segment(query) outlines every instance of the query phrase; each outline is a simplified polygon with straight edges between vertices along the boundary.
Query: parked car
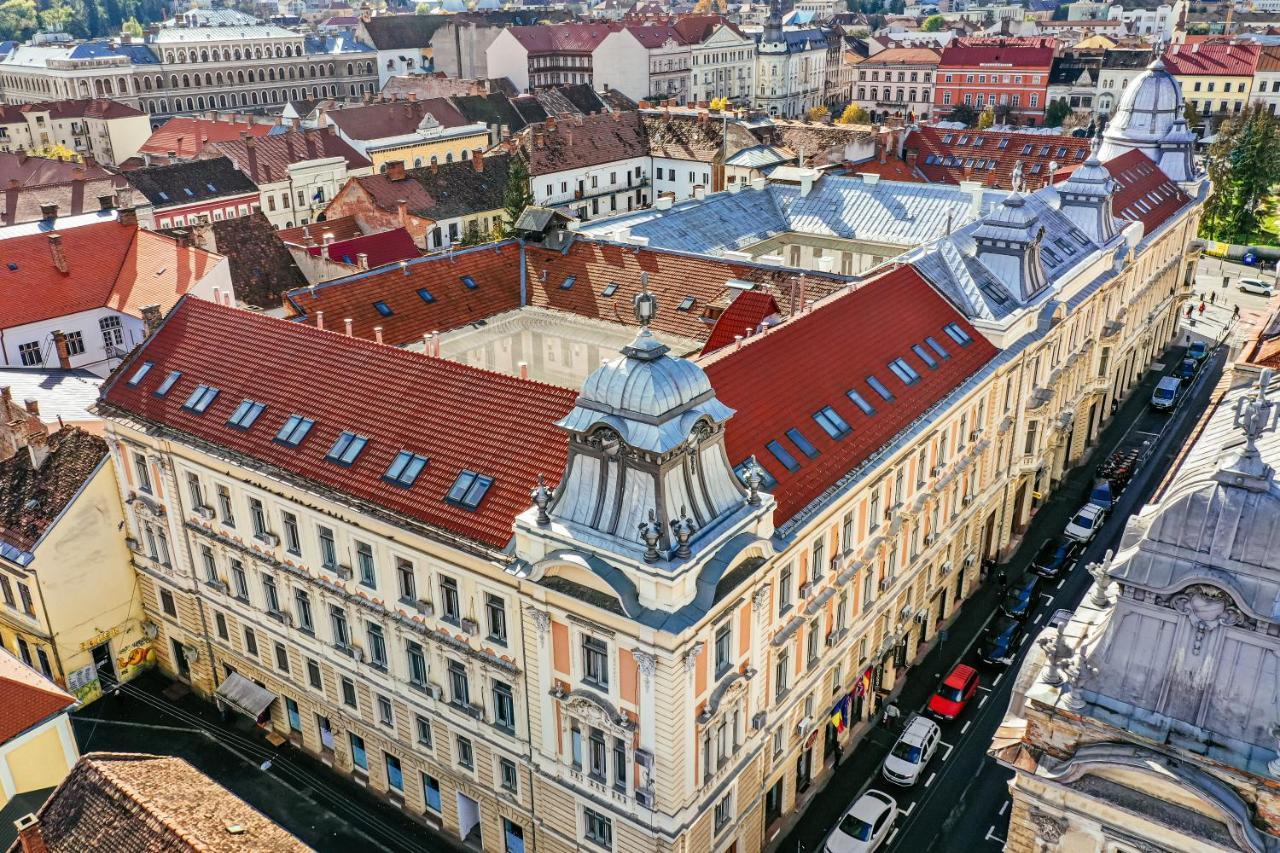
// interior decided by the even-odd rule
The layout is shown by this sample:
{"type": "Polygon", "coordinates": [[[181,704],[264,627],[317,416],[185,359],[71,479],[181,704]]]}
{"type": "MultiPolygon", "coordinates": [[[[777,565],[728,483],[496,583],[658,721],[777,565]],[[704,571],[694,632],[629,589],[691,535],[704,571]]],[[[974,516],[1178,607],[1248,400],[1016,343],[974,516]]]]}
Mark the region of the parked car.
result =
{"type": "Polygon", "coordinates": [[[1010,587],[1000,604],[1000,611],[1008,616],[1018,619],[1027,619],[1035,607],[1039,588],[1040,578],[1035,574],[1030,572],[1020,580],[1010,587]]]}
{"type": "Polygon", "coordinates": [[[882,774],[889,781],[897,785],[908,786],[915,784],[935,752],[940,741],[940,730],[937,724],[923,716],[913,715],[908,721],[902,733],[893,747],[882,768],[882,774]]]}
{"type": "Polygon", "coordinates": [[[988,664],[1009,663],[1016,652],[1023,637],[1025,629],[1022,622],[1009,616],[999,616],[991,622],[981,638],[978,647],[979,659],[988,664]]]}
{"type": "Polygon", "coordinates": [[[1175,370],[1173,375],[1177,376],[1180,380],[1189,381],[1194,377],[1197,371],[1198,365],[1197,361],[1191,358],[1184,358],[1175,370]]]}
{"type": "Polygon", "coordinates": [[[1114,507],[1114,491],[1109,480],[1105,479],[1097,479],[1089,494],[1088,503],[1098,505],[1108,512],[1114,507]]]}
{"type": "Polygon", "coordinates": [[[1079,544],[1072,539],[1058,538],[1051,538],[1044,542],[1033,559],[1030,570],[1041,578],[1055,579],[1065,572],[1074,558],[1079,544]]]}
{"type": "Polygon", "coordinates": [[[1064,531],[1065,535],[1081,542],[1088,542],[1094,537],[1105,521],[1106,509],[1092,502],[1086,504],[1081,508],[1067,525],[1064,531]]]}
{"type": "Polygon", "coordinates": [[[944,720],[952,720],[960,715],[977,690],[979,683],[978,673],[973,667],[958,663],[944,680],[927,705],[927,712],[934,717],[944,720]]]}
{"type": "Polygon", "coordinates": [[[869,853],[878,849],[885,841],[898,814],[897,803],[891,796],[874,789],[865,792],[848,810],[826,839],[823,846],[826,853],[869,853]]]}
{"type": "Polygon", "coordinates": [[[1254,278],[1242,278],[1238,280],[1239,291],[1270,297],[1274,294],[1273,283],[1254,278]]]}
{"type": "Polygon", "coordinates": [[[1198,362],[1203,360],[1207,357],[1208,351],[1207,343],[1201,341],[1195,341],[1187,349],[1186,355],[1198,362]]]}
{"type": "Polygon", "coordinates": [[[1167,411],[1174,408],[1181,383],[1180,379],[1175,376],[1166,376],[1161,378],[1153,391],[1150,404],[1153,409],[1167,411]]]}

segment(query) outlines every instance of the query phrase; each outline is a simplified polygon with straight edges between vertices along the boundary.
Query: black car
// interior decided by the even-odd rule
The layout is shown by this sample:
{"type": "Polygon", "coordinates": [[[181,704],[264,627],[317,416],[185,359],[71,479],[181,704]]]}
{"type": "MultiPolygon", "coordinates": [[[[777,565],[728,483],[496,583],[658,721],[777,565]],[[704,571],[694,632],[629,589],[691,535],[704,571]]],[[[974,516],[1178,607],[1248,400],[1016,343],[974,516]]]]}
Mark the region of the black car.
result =
{"type": "Polygon", "coordinates": [[[1041,578],[1054,579],[1065,573],[1075,556],[1079,543],[1063,538],[1052,538],[1045,541],[1033,559],[1030,570],[1041,578]]]}
{"type": "Polygon", "coordinates": [[[994,619],[981,637],[978,647],[979,658],[985,663],[990,664],[1006,663],[1015,654],[1024,634],[1023,624],[1017,619],[1007,616],[1001,616],[994,619]]]}
{"type": "Polygon", "coordinates": [[[1025,577],[1013,584],[1001,602],[1000,607],[1001,612],[1008,616],[1021,620],[1028,618],[1036,606],[1040,579],[1037,575],[1029,573],[1025,577]]]}

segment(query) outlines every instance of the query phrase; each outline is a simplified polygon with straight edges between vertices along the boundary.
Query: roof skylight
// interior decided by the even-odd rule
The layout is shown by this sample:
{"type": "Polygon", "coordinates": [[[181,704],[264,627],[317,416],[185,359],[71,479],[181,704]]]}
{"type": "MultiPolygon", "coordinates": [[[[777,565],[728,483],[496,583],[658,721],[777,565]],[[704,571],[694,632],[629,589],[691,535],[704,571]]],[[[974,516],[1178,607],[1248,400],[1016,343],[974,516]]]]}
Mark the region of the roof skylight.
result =
{"type": "Polygon", "coordinates": [[[912,351],[930,368],[935,368],[937,365],[936,359],[922,346],[917,344],[912,346],[912,351]]]}
{"type": "Polygon", "coordinates": [[[567,290],[571,289],[573,285],[576,280],[576,276],[570,275],[566,277],[561,285],[561,289],[567,290]]]}
{"type": "Polygon", "coordinates": [[[830,406],[825,406],[813,415],[814,419],[832,439],[839,439],[849,434],[851,430],[847,422],[830,406]]]}
{"type": "Polygon", "coordinates": [[[162,383],[155,391],[155,395],[163,397],[171,390],[181,376],[181,371],[175,370],[170,372],[162,383]]]}
{"type": "Polygon", "coordinates": [[[931,336],[925,338],[925,340],[928,345],[937,355],[944,359],[950,358],[949,354],[936,339],[931,336]]]}
{"type": "Polygon", "coordinates": [[[893,395],[883,383],[876,376],[868,376],[866,380],[869,386],[879,394],[884,400],[889,401],[893,399],[893,395]]]}
{"type": "Polygon", "coordinates": [[[846,392],[848,398],[866,415],[873,415],[875,410],[858,391],[852,389],[846,392]]]}
{"type": "Polygon", "coordinates": [[[203,413],[218,395],[219,389],[201,383],[193,391],[184,403],[182,407],[199,414],[203,413]]]}
{"type": "Polygon", "coordinates": [[[427,288],[421,288],[417,290],[417,295],[426,303],[432,303],[436,300],[427,288]]]}
{"type": "Polygon", "coordinates": [[[602,297],[611,297],[615,294],[619,287],[618,283],[610,281],[604,289],[601,294],[602,297]]]}
{"type": "Polygon", "coordinates": [[[785,434],[800,451],[809,458],[816,458],[820,453],[807,438],[795,428],[787,429],[785,434]]]}
{"type": "Polygon", "coordinates": [[[146,360],[130,378],[127,383],[130,386],[136,386],[147,374],[153,366],[152,362],[146,360]]]}
{"type": "Polygon", "coordinates": [[[793,471],[798,470],[799,464],[791,453],[784,448],[777,440],[772,440],[766,444],[766,447],[779,463],[780,463],[789,471],[793,471]]]}
{"type": "Polygon", "coordinates": [[[894,360],[888,365],[891,371],[905,384],[910,385],[920,380],[920,376],[902,357],[894,360]]]}
{"type": "Polygon", "coordinates": [[[265,404],[248,399],[244,399],[227,421],[229,425],[243,429],[248,429],[265,409],[265,404]]]}
{"type": "Polygon", "coordinates": [[[692,296],[686,296],[679,304],[677,307],[677,311],[687,312],[692,308],[695,303],[695,298],[692,296]]]}
{"type": "Polygon", "coordinates": [[[385,317],[390,316],[394,313],[388,304],[384,301],[374,301],[373,306],[380,315],[385,317]]]}
{"type": "Polygon", "coordinates": [[[340,434],[330,450],[326,455],[327,460],[336,464],[348,466],[354,462],[368,441],[366,437],[347,431],[340,434]]]}
{"type": "Polygon", "coordinates": [[[405,450],[398,453],[385,473],[383,479],[402,487],[407,488],[412,486],[428,461],[427,457],[405,450]]]}
{"type": "Polygon", "coordinates": [[[972,338],[957,324],[953,322],[944,326],[944,331],[955,341],[962,346],[966,346],[972,343],[972,338]]]}
{"type": "Polygon", "coordinates": [[[313,420],[298,414],[292,414],[287,420],[275,437],[276,441],[290,447],[296,447],[305,438],[313,424],[313,420]]]}
{"type": "Polygon", "coordinates": [[[447,501],[467,509],[476,509],[493,483],[493,479],[488,476],[464,469],[460,473],[446,496],[447,501]]]}
{"type": "Polygon", "coordinates": [[[473,290],[478,288],[478,284],[471,275],[465,275],[461,277],[462,283],[469,289],[473,290]]]}

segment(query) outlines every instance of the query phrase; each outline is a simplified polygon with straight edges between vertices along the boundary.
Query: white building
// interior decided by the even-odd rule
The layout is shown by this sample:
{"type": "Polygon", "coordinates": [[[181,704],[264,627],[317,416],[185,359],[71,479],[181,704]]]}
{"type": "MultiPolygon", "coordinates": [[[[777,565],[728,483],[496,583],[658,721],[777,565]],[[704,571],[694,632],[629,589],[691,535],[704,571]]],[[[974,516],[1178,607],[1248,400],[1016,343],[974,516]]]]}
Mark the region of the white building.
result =
{"type": "Polygon", "coordinates": [[[823,104],[828,46],[826,35],[818,29],[786,30],[782,29],[780,9],[775,1],[757,49],[756,83],[753,106],[773,116],[788,118],[803,117],[808,110],[823,104]]]}
{"type": "MultiPolygon", "coordinates": [[[[717,21],[711,24],[709,30],[698,40],[691,43],[691,69],[689,100],[696,103],[706,102],[726,97],[731,105],[748,105],[751,101],[756,63],[754,40],[743,33],[734,25],[717,21]]],[[[676,23],[677,30],[692,25],[693,19],[684,19],[676,23]]]]}
{"type": "Polygon", "coordinates": [[[550,116],[546,122],[529,126],[516,137],[530,175],[530,187],[536,205],[559,208],[583,221],[648,206],[652,196],[651,177],[652,162],[640,112],[583,115],[559,121],[550,116]]]}
{"type": "Polygon", "coordinates": [[[0,151],[11,152],[21,149],[29,152],[60,145],[104,165],[115,165],[135,155],[151,133],[150,119],[145,113],[127,104],[107,99],[80,99],[0,107],[0,151]]]}
{"type": "Polygon", "coordinates": [[[1187,0],[1176,0],[1172,5],[1162,4],[1153,9],[1147,8],[1133,8],[1127,9],[1119,5],[1110,6],[1109,18],[1118,18],[1126,24],[1130,34],[1142,36],[1154,41],[1170,41],[1184,19],[1187,11],[1187,0]]]}
{"type": "Polygon", "coordinates": [[[1106,116],[1113,111],[1121,95],[1133,80],[1144,72],[1151,59],[1151,51],[1144,49],[1115,48],[1104,51],[1102,66],[1098,74],[1095,103],[1095,109],[1099,115],[1106,116]]]}

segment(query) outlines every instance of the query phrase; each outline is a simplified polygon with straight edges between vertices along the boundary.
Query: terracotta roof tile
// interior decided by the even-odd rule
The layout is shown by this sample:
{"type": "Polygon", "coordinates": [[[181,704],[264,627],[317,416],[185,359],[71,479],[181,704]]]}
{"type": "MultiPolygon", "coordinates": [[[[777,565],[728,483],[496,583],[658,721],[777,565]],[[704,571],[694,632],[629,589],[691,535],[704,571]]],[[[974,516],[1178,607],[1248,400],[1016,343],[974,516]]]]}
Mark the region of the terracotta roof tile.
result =
{"type": "Polygon", "coordinates": [[[285,229],[279,229],[277,233],[283,242],[298,245],[317,245],[322,243],[324,234],[332,234],[335,240],[345,240],[364,234],[355,216],[343,216],[285,229]]]}
{"type": "Polygon", "coordinates": [[[778,501],[776,523],[784,523],[938,402],[999,352],[982,336],[911,267],[900,267],[847,291],[745,343],[741,348],[725,348],[700,359],[720,400],[738,412],[726,427],[726,447],[731,463],[737,465],[753,455],[778,483],[769,488],[778,501]],[[923,344],[927,335],[936,338],[951,355],[932,370],[911,352],[911,344],[923,344]],[[852,430],[841,439],[831,438],[811,417],[826,405],[832,407],[852,430]],[[887,367],[894,358],[905,358],[922,378],[911,385],[903,385],[887,367]],[[790,472],[766,449],[766,442],[779,441],[800,464],[790,472]],[[794,427],[817,449],[818,457],[810,459],[784,435],[794,427]],[[956,323],[974,340],[966,347],[959,346],[942,330],[948,323],[956,323]],[[893,401],[885,401],[867,385],[865,377],[874,375],[894,393],[893,401]],[[876,409],[874,415],[865,415],[845,394],[854,388],[876,409]]]}
{"type": "Polygon", "coordinates": [[[449,163],[406,169],[402,180],[385,173],[358,177],[353,179],[365,192],[377,208],[395,212],[401,199],[407,201],[409,212],[434,222],[502,208],[511,156],[502,152],[478,159],[482,168],[477,171],[473,157],[449,163]]]}
{"type": "Polygon", "coordinates": [[[16,180],[24,187],[31,187],[53,184],[63,184],[74,180],[91,181],[111,178],[111,173],[101,166],[85,164],[15,153],[0,152],[0,186],[8,186],[11,180],[16,180]]]}
{"type": "Polygon", "coordinates": [[[1162,57],[1166,70],[1175,75],[1252,76],[1258,64],[1259,46],[1255,44],[1241,43],[1226,44],[1200,43],[1189,45],[1170,44],[1162,57]]]}
{"type": "Polygon", "coordinates": [[[0,106],[0,123],[26,122],[24,114],[31,113],[48,112],[54,119],[80,118],[111,119],[146,115],[146,113],[124,103],[104,98],[76,99],[0,106]]]}
{"type": "Polygon", "coordinates": [[[876,159],[850,164],[850,172],[857,174],[874,174],[885,180],[904,182],[924,183],[928,182],[918,170],[913,168],[894,154],[889,154],[883,163],[876,159]]]}
{"type": "Polygon", "coordinates": [[[781,311],[774,296],[770,292],[753,290],[740,292],[716,321],[702,351],[704,355],[733,343],[738,336],[747,337],[759,331],[764,320],[775,315],[780,315],[781,311]]]}
{"type": "Polygon", "coordinates": [[[0,649],[0,746],[31,728],[68,709],[76,704],[75,698],[3,649],[0,649]]]}
{"type": "MultiPolygon", "coordinates": [[[[406,259],[419,257],[421,254],[411,235],[403,228],[396,228],[389,231],[355,237],[347,240],[335,241],[329,245],[329,258],[349,264],[357,264],[359,254],[366,254],[369,268],[381,266],[406,259]]],[[[309,247],[309,254],[318,257],[322,255],[323,246],[309,247]]]]}
{"type": "Polygon", "coordinates": [[[1121,219],[1142,221],[1146,234],[1151,232],[1191,200],[1165,173],[1140,151],[1134,150],[1102,164],[1119,185],[1113,195],[1112,202],[1114,215],[1121,219]]]}
{"type": "Polygon", "coordinates": [[[374,140],[410,134],[416,131],[423,119],[429,114],[442,126],[447,128],[458,127],[468,124],[466,118],[444,98],[432,98],[414,101],[397,101],[349,106],[327,111],[325,117],[351,139],[374,140]]]}
{"type": "Polygon", "coordinates": [[[210,222],[216,251],[227,258],[232,282],[237,297],[247,304],[263,308],[279,307],[284,294],[293,289],[304,286],[308,283],[279,234],[261,211],[255,211],[249,215],[210,222]]]}
{"type": "Polygon", "coordinates": [[[941,49],[917,47],[901,47],[897,48],[888,48],[861,61],[866,64],[936,65],[940,62],[941,49]]]}
{"type": "Polygon", "coordinates": [[[993,63],[1025,70],[1041,69],[1047,72],[1053,62],[1054,50],[1053,46],[1031,46],[1017,39],[1004,40],[1003,42],[978,39],[958,39],[943,49],[939,62],[940,68],[972,68],[993,63]]]}
{"type": "Polygon", "coordinates": [[[241,132],[264,138],[270,131],[273,125],[231,121],[220,121],[190,117],[174,117],[156,130],[139,149],[139,153],[165,155],[172,150],[180,158],[191,158],[199,154],[207,143],[239,139],[241,132]]]}
{"type": "Polygon", "coordinates": [[[949,129],[925,125],[909,133],[904,149],[917,152],[916,167],[931,182],[957,184],[963,180],[977,180],[989,187],[1010,188],[1012,171],[1019,161],[1023,164],[1025,186],[1035,189],[1049,180],[1049,165],[1055,161],[1060,168],[1081,163],[1089,156],[1090,140],[1071,136],[949,129]]]}
{"type": "Polygon", "coordinates": [[[370,161],[353,148],[330,128],[299,131],[291,131],[259,138],[238,139],[210,144],[207,148],[227,157],[257,185],[287,179],[289,165],[333,157],[344,157],[350,170],[370,167],[370,161]]]}
{"type": "Polygon", "coordinates": [[[529,495],[538,475],[562,472],[568,448],[564,435],[553,423],[571,410],[577,393],[335,333],[195,299],[183,300],[145,344],[139,347],[103,387],[103,405],[246,455],[302,479],[467,540],[500,549],[510,540],[513,517],[529,507],[529,495]],[[445,501],[446,494],[464,469],[493,477],[493,483],[475,511],[445,501]],[[416,452],[430,459],[411,489],[391,484],[382,478],[399,451],[416,452]],[[324,460],[340,433],[349,430],[368,437],[368,443],[352,465],[345,467],[324,460]],[[294,412],[315,420],[299,446],[289,447],[273,439],[294,412]],[[244,398],[266,403],[266,409],[248,431],[228,427],[227,419],[244,398]],[[221,392],[202,415],[182,407],[198,383],[217,388],[221,392]],[[170,393],[159,398],[154,391],[172,369],[183,373],[170,393]],[[136,387],[124,381],[143,360],[155,365],[136,387]]]}
{"type": "Polygon", "coordinates": [[[606,23],[563,23],[550,26],[520,26],[510,27],[506,30],[531,54],[560,53],[590,53],[612,32],[621,29],[622,25],[616,22],[606,23]]]}
{"type": "Polygon", "coordinates": [[[107,447],[103,439],[75,427],[66,427],[48,436],[48,456],[40,469],[33,469],[29,453],[25,449],[0,462],[0,540],[28,551],[58,517],[93,473],[106,455],[107,447]]]}

